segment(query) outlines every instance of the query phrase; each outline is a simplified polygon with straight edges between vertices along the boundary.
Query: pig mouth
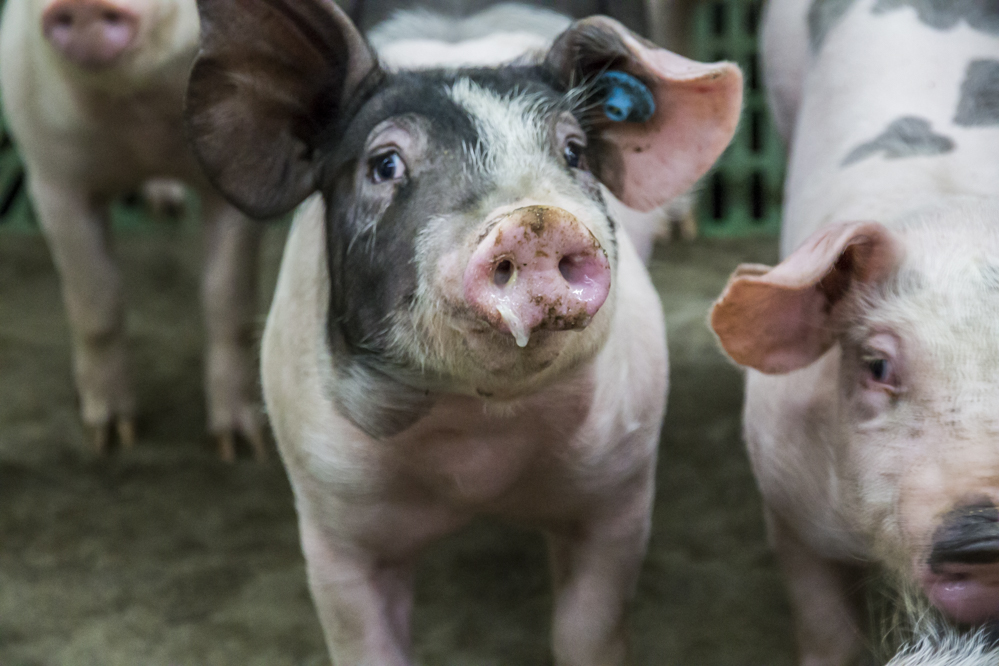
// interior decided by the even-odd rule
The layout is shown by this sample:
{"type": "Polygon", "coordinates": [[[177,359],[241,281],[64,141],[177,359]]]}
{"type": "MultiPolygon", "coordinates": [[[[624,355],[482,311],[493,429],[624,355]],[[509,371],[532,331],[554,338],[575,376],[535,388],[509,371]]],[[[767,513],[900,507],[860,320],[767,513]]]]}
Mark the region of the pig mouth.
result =
{"type": "Polygon", "coordinates": [[[989,529],[989,533],[978,532],[937,542],[923,570],[921,581],[923,587],[933,605],[954,621],[963,624],[979,625],[999,621],[999,536],[989,529]]]}

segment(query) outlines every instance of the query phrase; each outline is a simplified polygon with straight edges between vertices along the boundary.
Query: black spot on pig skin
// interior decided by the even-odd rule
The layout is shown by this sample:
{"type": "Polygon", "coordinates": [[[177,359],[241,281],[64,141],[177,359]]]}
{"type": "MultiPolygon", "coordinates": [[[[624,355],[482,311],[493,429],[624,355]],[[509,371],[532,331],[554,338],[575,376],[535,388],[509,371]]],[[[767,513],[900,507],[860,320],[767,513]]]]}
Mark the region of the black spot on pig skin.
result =
{"type": "Polygon", "coordinates": [[[991,126],[999,124],[999,60],[983,60],[970,61],[961,88],[961,94],[954,120],[957,125],[966,126],[991,126]]]}
{"type": "Polygon", "coordinates": [[[929,560],[930,569],[935,573],[945,573],[944,567],[949,564],[990,564],[999,562],[999,509],[989,502],[984,502],[956,509],[945,515],[941,525],[934,534],[932,551],[929,560]]]}
{"type": "Polygon", "coordinates": [[[886,159],[894,159],[941,154],[951,152],[955,145],[953,140],[946,136],[934,133],[928,120],[911,116],[907,116],[893,120],[882,133],[873,139],[854,148],[842,162],[842,166],[848,166],[878,153],[883,153],[886,159]]]}
{"type": "Polygon", "coordinates": [[[826,37],[832,29],[846,14],[856,0],[812,0],[807,16],[809,43],[813,53],[818,53],[826,37]]]}
{"type": "Polygon", "coordinates": [[[990,34],[999,35],[999,3],[994,0],[878,0],[872,10],[874,14],[882,14],[907,7],[915,10],[920,21],[926,25],[938,30],[950,30],[963,21],[973,29],[990,34]]]}

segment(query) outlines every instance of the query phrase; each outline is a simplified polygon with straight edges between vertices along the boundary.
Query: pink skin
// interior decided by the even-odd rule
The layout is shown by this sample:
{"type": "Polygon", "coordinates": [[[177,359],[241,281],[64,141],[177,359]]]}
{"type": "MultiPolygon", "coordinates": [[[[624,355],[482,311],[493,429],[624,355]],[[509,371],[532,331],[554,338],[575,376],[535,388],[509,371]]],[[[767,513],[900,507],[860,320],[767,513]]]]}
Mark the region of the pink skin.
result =
{"type": "Polygon", "coordinates": [[[520,347],[526,346],[532,331],[540,329],[563,330],[584,328],[603,304],[609,293],[611,277],[610,267],[606,254],[594,236],[567,211],[555,207],[531,206],[515,210],[497,222],[480,243],[470,259],[464,274],[464,291],[466,300],[476,313],[499,331],[512,334],[520,347]]]}
{"type": "Polygon", "coordinates": [[[932,572],[926,566],[922,567],[921,583],[931,602],[940,610],[957,623],[978,624],[999,618],[999,564],[948,564],[940,567],[938,572],[932,572]]]}
{"type": "Polygon", "coordinates": [[[43,14],[42,25],[44,35],[57,51],[69,60],[86,69],[98,69],[112,65],[134,41],[138,31],[139,19],[133,12],[105,0],[62,0],[51,5],[43,14]]]}

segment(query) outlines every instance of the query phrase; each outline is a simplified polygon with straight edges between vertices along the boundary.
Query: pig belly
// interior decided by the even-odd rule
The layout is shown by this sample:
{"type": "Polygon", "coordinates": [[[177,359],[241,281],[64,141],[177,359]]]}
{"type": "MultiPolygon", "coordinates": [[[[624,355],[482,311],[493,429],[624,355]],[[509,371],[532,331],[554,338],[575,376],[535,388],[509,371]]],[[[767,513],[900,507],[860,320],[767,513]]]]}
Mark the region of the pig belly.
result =
{"type": "Polygon", "coordinates": [[[288,468],[301,510],[341,537],[408,552],[461,525],[475,513],[487,513],[534,524],[577,517],[598,511],[613,511],[613,504],[634,502],[636,493],[649,493],[667,387],[665,335],[658,298],[630,244],[622,242],[618,281],[619,300],[610,339],[595,361],[536,394],[507,405],[488,405],[477,397],[445,396],[424,418],[405,432],[382,442],[371,439],[338,414],[323,385],[332,380],[332,363],[325,346],[325,313],[328,305],[322,199],[315,197],[301,207],[290,234],[262,345],[262,374],[265,399],[282,456],[288,468]]]}

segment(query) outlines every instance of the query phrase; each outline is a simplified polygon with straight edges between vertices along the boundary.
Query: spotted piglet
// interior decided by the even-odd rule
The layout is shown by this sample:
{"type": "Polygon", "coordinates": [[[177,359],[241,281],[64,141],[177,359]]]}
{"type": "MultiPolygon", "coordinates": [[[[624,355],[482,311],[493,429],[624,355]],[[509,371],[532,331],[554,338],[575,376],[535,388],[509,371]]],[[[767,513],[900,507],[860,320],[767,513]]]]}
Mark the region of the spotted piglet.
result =
{"type": "Polygon", "coordinates": [[[839,666],[854,663],[863,645],[859,588],[871,565],[881,564],[906,594],[914,591],[953,623],[991,626],[999,620],[999,258],[999,39],[999,3],[903,0],[773,0],[764,31],[768,81],[791,141],[781,246],[783,261],[774,268],[747,264],[736,271],[712,312],[712,324],[729,356],[748,368],[744,432],[765,505],[769,535],[787,580],[803,665],[839,666]]]}
{"type": "Polygon", "coordinates": [[[256,257],[261,229],[225,201],[207,182],[187,143],[183,123],[183,102],[189,70],[198,47],[199,20],[194,0],[7,0],[0,25],[0,85],[8,127],[24,159],[29,192],[58,269],[71,332],[75,377],[83,420],[98,451],[104,451],[114,436],[126,446],[134,444],[136,406],[127,368],[124,307],[120,277],[112,255],[107,207],[114,198],[142,187],[165,205],[177,204],[178,181],[186,182],[200,192],[206,233],[205,271],[201,287],[206,326],[205,383],[209,429],[218,441],[223,459],[234,459],[238,438],[253,443],[257,456],[265,455],[254,347],[256,257]]]}
{"type": "Polygon", "coordinates": [[[262,218],[287,211],[318,191],[296,214],[263,342],[264,397],[294,490],[309,583],[335,664],[409,665],[413,566],[426,544],[465,525],[479,513],[540,527],[548,535],[555,586],[554,649],[556,664],[576,666],[622,664],[627,655],[623,615],[648,539],[656,453],[667,385],[667,359],[660,302],[629,239],[608,216],[597,185],[602,182],[630,207],[648,210],[686,189],[710,167],[732,137],[741,105],[741,76],[734,64],[699,64],[653,47],[607,17],[573,22],[552,45],[502,66],[386,70],[333,0],[201,0],[203,47],[192,74],[187,110],[191,137],[212,179],[240,208],[262,218]]]}

